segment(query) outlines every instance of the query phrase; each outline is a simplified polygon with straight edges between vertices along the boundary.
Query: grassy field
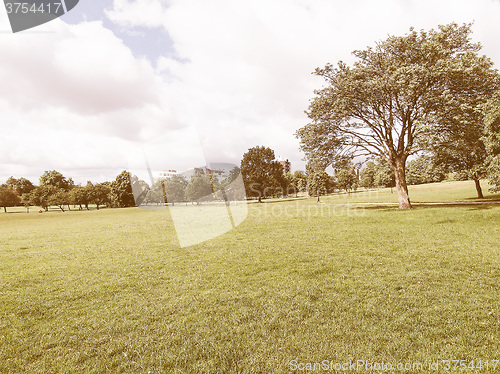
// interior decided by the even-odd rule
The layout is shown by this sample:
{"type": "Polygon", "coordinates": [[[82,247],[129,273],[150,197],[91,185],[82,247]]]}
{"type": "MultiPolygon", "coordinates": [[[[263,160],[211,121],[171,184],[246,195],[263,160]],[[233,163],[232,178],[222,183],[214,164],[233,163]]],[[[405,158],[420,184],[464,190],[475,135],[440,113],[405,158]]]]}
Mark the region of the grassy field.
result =
{"type": "MultiPolygon", "coordinates": [[[[314,198],[249,204],[249,216],[239,227],[212,240],[180,249],[168,211],[147,211],[139,208],[76,212],[22,213],[0,214],[0,373],[275,373],[302,372],[297,363],[344,363],[359,360],[374,363],[428,363],[438,361],[442,370],[448,360],[482,361],[483,371],[493,372],[494,360],[499,360],[500,320],[500,206],[420,206],[405,212],[391,206],[346,207],[327,204],[345,198],[339,195],[324,198],[325,204],[316,204],[314,198]]],[[[435,192],[444,184],[412,187],[412,201],[453,198],[460,202],[474,197],[474,186],[463,182],[435,192]]],[[[379,200],[383,201],[391,191],[380,191],[379,200]]]]}
{"type": "MultiPolygon", "coordinates": [[[[429,202],[466,202],[477,201],[500,200],[500,193],[493,194],[488,191],[489,186],[487,181],[481,181],[481,185],[484,197],[483,199],[477,199],[477,195],[475,190],[474,181],[455,181],[453,182],[446,182],[412,186],[408,186],[411,201],[416,203],[429,202]]],[[[321,199],[321,201],[335,203],[364,202],[373,202],[398,203],[398,196],[395,188],[384,188],[382,189],[374,189],[368,190],[360,189],[354,193],[348,194],[344,193],[334,194],[321,199]]]]}

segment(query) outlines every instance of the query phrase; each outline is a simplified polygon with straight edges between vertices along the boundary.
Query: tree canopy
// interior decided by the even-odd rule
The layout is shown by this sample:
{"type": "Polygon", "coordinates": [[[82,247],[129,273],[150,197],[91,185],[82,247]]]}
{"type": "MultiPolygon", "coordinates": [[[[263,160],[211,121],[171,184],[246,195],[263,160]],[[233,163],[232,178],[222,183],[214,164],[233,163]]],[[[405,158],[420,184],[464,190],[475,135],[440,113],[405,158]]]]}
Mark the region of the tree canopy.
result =
{"type": "Polygon", "coordinates": [[[247,196],[252,197],[257,197],[260,203],[262,198],[270,197],[275,195],[277,190],[283,192],[282,184],[283,180],[283,166],[275,159],[275,155],[273,150],[267,147],[261,146],[256,146],[248,150],[243,156],[241,163],[241,172],[245,186],[247,196]]]}
{"type": "Polygon", "coordinates": [[[353,52],[357,60],[351,67],[340,61],[335,69],[330,63],[323,68],[316,69],[315,74],[326,79],[327,86],[316,91],[307,112],[312,122],[297,132],[302,148],[308,157],[317,157],[330,164],[359,155],[384,157],[394,172],[400,208],[411,208],[405,176],[406,158],[422,149],[422,142],[446,116],[445,112],[452,106],[454,113],[459,113],[458,103],[468,103],[466,98],[473,94],[484,96],[490,88],[487,82],[496,74],[488,57],[478,55],[481,45],[471,42],[471,24],[458,25],[453,23],[428,32],[411,30],[405,36],[391,36],[371,47],[353,52]]]}

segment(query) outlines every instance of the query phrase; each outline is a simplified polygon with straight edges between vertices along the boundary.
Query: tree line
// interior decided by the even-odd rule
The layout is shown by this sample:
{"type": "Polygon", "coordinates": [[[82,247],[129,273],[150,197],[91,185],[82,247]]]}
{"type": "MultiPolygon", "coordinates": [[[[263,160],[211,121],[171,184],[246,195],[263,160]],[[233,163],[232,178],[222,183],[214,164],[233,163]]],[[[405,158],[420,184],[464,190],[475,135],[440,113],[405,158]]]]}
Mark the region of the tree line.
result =
{"type": "MultiPolygon", "coordinates": [[[[296,196],[300,193],[306,193],[310,196],[319,198],[325,195],[340,191],[350,193],[360,188],[395,187],[396,183],[394,172],[386,160],[381,157],[366,161],[362,169],[362,164],[345,163],[331,175],[321,168],[314,159],[310,159],[306,166],[306,171],[285,172],[282,164],[276,160],[274,151],[268,147],[256,146],[248,150],[243,156],[240,166],[231,170],[226,178],[222,179],[213,173],[195,173],[189,180],[181,175],[156,179],[151,186],[136,176],[125,170],[118,175],[114,181],[95,183],[88,181],[86,185],[75,185],[74,181],[55,170],[43,172],[36,187],[29,179],[10,177],[4,184],[0,185],[0,205],[6,213],[8,207],[24,205],[29,212],[29,206],[38,206],[47,211],[51,205],[57,207],[62,211],[74,209],[89,210],[92,204],[98,211],[100,207],[116,208],[153,204],[172,204],[190,202],[201,203],[205,201],[230,201],[248,199],[263,199],[296,196]],[[241,174],[243,185],[233,184],[241,174]]],[[[422,155],[408,163],[406,174],[406,183],[413,184],[439,182],[450,178],[449,170],[440,164],[436,164],[430,155],[422,155]]],[[[469,173],[454,173],[451,178],[458,180],[470,179],[469,173]]]]}
{"type": "Polygon", "coordinates": [[[98,209],[102,207],[115,208],[130,207],[148,204],[173,204],[181,202],[194,202],[199,203],[210,200],[235,200],[244,198],[244,192],[232,186],[232,182],[240,175],[239,167],[230,172],[228,177],[221,180],[214,174],[207,174],[195,173],[189,180],[180,174],[170,178],[158,179],[150,186],[143,180],[125,170],[118,175],[114,181],[95,183],[88,181],[86,185],[75,185],[74,181],[55,170],[45,171],[39,179],[39,185],[35,185],[29,180],[23,177],[19,178],[10,177],[4,184],[0,185],[0,205],[7,213],[7,207],[19,206],[24,205],[29,213],[29,206],[37,206],[48,212],[50,206],[58,207],[62,212],[72,209],[89,210],[91,205],[98,209]]]}

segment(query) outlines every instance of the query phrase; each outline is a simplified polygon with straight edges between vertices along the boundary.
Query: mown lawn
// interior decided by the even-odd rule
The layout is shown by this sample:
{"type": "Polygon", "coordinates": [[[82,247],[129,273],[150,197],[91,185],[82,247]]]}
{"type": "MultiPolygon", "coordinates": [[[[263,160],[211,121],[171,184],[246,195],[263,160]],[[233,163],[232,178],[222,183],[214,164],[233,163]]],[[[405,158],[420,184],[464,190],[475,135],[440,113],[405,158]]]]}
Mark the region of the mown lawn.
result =
{"type": "Polygon", "coordinates": [[[426,362],[440,360],[499,360],[500,327],[500,206],[417,207],[410,211],[400,211],[395,207],[340,207],[316,204],[314,199],[250,204],[249,218],[232,231],[204,243],[180,249],[168,211],[147,211],[139,208],[77,212],[30,214],[16,213],[0,215],[0,373],[293,373],[291,362],[344,362],[360,360],[375,362],[426,362]]]}
{"type": "MultiPolygon", "coordinates": [[[[419,203],[426,202],[466,202],[477,201],[500,200],[500,193],[492,193],[487,190],[489,186],[487,181],[481,181],[481,185],[484,197],[483,199],[478,199],[475,188],[474,181],[453,181],[451,182],[445,182],[420,185],[412,185],[408,186],[411,202],[419,203]]],[[[387,188],[373,189],[366,190],[361,188],[355,192],[347,195],[345,192],[337,193],[321,198],[321,201],[327,202],[338,203],[360,202],[367,203],[379,202],[388,203],[398,203],[398,197],[396,189],[387,188]]]]}

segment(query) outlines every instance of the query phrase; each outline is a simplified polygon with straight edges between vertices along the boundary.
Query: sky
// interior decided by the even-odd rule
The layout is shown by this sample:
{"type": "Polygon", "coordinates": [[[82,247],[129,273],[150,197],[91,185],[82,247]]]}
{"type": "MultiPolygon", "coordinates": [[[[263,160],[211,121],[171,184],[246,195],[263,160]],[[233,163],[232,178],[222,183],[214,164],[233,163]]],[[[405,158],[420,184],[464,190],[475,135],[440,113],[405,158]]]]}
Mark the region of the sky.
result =
{"type": "Polygon", "coordinates": [[[61,18],[19,33],[11,33],[6,11],[0,10],[0,123],[2,138],[0,146],[0,184],[10,177],[25,177],[36,183],[44,170],[57,170],[79,183],[113,180],[124,168],[140,174],[149,167],[153,170],[172,169],[182,171],[209,163],[230,163],[238,165],[244,153],[253,146],[269,146],[277,155],[290,160],[293,170],[303,170],[305,165],[295,132],[309,122],[305,113],[315,90],[322,87],[324,81],[311,74],[315,68],[340,61],[353,62],[352,51],[365,48],[392,35],[404,35],[411,28],[427,30],[449,22],[465,23],[474,22],[473,39],[483,45],[483,52],[500,67],[500,2],[496,0],[229,0],[81,0],[76,7],[61,18]]]}

